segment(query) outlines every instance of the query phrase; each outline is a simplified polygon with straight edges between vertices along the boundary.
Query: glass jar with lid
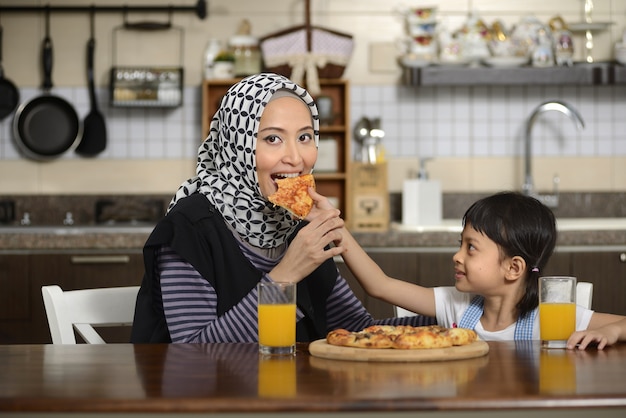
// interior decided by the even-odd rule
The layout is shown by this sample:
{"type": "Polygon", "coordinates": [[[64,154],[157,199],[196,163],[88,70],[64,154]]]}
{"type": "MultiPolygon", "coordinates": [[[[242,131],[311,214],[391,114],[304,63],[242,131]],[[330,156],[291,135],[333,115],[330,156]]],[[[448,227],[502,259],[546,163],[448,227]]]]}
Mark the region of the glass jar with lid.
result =
{"type": "Polygon", "coordinates": [[[260,52],[258,39],[249,35],[235,35],[229,40],[230,48],[235,57],[234,66],[234,75],[238,77],[241,76],[246,76],[258,73],[261,71],[261,52],[260,52]]]}

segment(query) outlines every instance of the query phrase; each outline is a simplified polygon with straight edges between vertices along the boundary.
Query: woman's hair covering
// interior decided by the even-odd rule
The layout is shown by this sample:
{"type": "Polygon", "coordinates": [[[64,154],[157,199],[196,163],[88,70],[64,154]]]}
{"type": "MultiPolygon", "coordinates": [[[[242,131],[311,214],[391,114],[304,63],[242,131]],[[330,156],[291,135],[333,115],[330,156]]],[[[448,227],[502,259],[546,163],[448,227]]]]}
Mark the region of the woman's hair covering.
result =
{"type": "Polygon", "coordinates": [[[257,177],[255,152],[258,131],[262,112],[274,94],[280,90],[285,90],[293,93],[307,105],[311,113],[316,146],[319,140],[319,124],[318,111],[314,100],[306,90],[283,76],[270,73],[263,73],[247,77],[231,87],[224,96],[218,109],[211,122],[209,135],[199,148],[196,176],[184,182],[177,191],[169,206],[168,211],[181,199],[195,193],[200,193],[206,196],[228,224],[246,241],[255,247],[266,248],[277,247],[286,241],[299,223],[299,219],[293,217],[287,210],[275,206],[262,196],[257,177]]]}

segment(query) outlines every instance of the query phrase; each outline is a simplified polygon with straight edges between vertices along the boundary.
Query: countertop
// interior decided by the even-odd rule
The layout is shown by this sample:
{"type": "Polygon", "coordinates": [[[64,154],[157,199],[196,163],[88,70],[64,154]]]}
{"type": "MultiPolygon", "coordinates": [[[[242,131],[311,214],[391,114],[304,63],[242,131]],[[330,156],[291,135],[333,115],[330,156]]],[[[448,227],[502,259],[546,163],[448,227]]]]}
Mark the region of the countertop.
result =
{"type": "MultiPolygon", "coordinates": [[[[141,249],[152,230],[152,226],[30,226],[0,227],[0,251],[85,249],[106,250],[141,249]]],[[[354,236],[364,248],[436,248],[440,247],[457,248],[461,230],[460,220],[444,220],[440,225],[417,227],[406,227],[393,223],[387,232],[355,232],[354,236]]],[[[571,218],[558,220],[559,235],[556,246],[609,246],[626,247],[626,218],[571,218]]]]}
{"type": "Polygon", "coordinates": [[[0,346],[0,364],[4,365],[0,378],[0,413],[25,413],[136,414],[207,414],[238,417],[256,413],[265,413],[269,416],[361,416],[366,412],[408,416],[469,416],[491,417],[524,416],[538,411],[539,416],[596,417],[626,417],[626,344],[620,344],[601,351],[542,350],[538,341],[523,342],[489,342],[489,353],[477,358],[449,361],[390,363],[332,360],[310,356],[307,344],[298,344],[296,356],[267,358],[258,355],[258,344],[194,344],[12,345],[0,346]]]}

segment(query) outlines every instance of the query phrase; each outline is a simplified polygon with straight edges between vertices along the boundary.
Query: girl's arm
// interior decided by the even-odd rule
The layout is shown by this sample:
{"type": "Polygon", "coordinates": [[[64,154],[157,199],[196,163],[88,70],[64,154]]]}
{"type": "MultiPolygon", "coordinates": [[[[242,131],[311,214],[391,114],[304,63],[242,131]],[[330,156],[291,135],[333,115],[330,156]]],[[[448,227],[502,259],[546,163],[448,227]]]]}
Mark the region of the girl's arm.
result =
{"type": "MultiPolygon", "coordinates": [[[[343,250],[342,256],[347,266],[368,294],[372,296],[420,314],[435,317],[434,290],[387,276],[362,248],[344,225],[339,229],[340,238],[334,241],[335,245],[340,246],[343,250]]],[[[333,207],[328,200],[311,189],[310,193],[315,203],[314,208],[307,219],[316,217],[319,210],[327,210],[333,207]]]]}
{"type": "Polygon", "coordinates": [[[578,345],[579,350],[583,350],[591,343],[597,343],[597,348],[601,350],[606,346],[612,345],[619,341],[626,341],[626,317],[622,317],[617,315],[604,314],[600,313],[594,313],[588,329],[583,331],[579,331],[572,334],[569,339],[567,345],[568,349],[573,349],[578,345]],[[595,322],[613,319],[612,322],[596,328],[592,328],[595,317],[595,322]],[[620,320],[614,320],[616,318],[623,318],[620,320]],[[600,319],[596,318],[597,314],[600,319]]]}

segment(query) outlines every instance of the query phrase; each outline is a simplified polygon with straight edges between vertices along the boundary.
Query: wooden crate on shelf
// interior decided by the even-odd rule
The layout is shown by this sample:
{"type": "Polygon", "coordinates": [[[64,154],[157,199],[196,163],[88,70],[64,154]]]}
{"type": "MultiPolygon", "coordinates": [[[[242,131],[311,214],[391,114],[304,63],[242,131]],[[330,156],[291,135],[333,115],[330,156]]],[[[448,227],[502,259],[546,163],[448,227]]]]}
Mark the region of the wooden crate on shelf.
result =
{"type": "Polygon", "coordinates": [[[350,205],[351,217],[350,230],[357,232],[380,232],[388,230],[390,221],[389,202],[389,197],[387,181],[387,163],[373,164],[352,162],[350,175],[353,186],[352,185],[350,205]]]}
{"type": "MultiPolygon", "coordinates": [[[[320,125],[320,138],[324,140],[331,140],[336,142],[336,171],[328,171],[314,170],[314,175],[318,192],[332,200],[342,212],[342,217],[349,226],[351,219],[351,205],[349,204],[351,192],[350,180],[351,150],[350,123],[350,100],[349,81],[340,79],[320,79],[321,93],[315,97],[316,101],[321,98],[332,105],[328,115],[320,125]]],[[[239,79],[215,79],[213,80],[204,80],[202,86],[202,140],[208,136],[211,120],[218,108],[222,97],[232,85],[239,81],[239,79]]]]}

